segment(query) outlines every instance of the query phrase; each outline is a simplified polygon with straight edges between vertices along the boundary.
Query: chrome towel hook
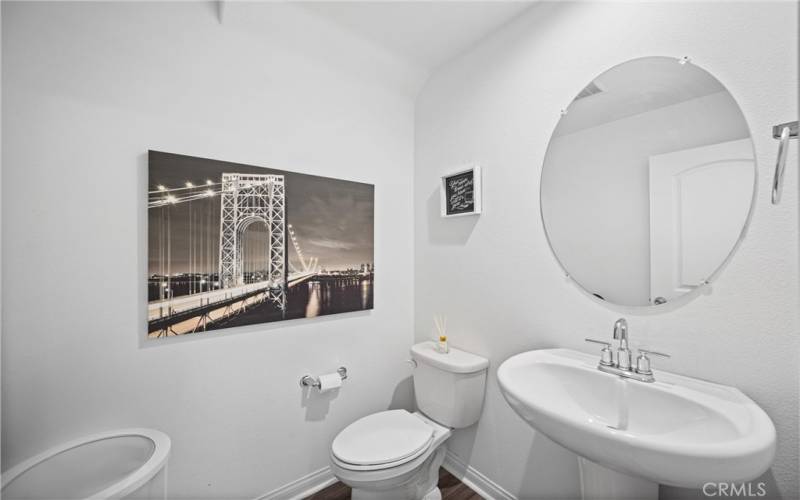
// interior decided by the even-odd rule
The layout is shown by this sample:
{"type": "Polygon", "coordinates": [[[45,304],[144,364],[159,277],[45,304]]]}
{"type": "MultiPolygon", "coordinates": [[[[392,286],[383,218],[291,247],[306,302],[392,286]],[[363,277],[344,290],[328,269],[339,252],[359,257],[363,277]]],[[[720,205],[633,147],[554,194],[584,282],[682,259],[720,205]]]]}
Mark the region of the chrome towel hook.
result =
{"type": "Polygon", "coordinates": [[[798,137],[798,121],[777,125],[773,127],[773,137],[779,140],[779,146],[772,188],[772,202],[775,206],[780,202],[782,189],[785,166],[788,149],[788,143],[790,139],[798,137]]]}

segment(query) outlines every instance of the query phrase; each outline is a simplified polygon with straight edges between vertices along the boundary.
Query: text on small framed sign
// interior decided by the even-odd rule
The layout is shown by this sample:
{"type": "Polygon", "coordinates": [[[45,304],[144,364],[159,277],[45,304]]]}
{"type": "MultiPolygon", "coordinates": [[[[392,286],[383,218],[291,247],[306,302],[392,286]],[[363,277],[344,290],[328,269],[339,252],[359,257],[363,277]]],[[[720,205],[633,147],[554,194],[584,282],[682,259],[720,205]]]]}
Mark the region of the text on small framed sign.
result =
{"type": "Polygon", "coordinates": [[[441,177],[440,196],[442,217],[449,217],[480,214],[482,209],[481,194],[481,174],[479,166],[470,166],[441,177]]]}

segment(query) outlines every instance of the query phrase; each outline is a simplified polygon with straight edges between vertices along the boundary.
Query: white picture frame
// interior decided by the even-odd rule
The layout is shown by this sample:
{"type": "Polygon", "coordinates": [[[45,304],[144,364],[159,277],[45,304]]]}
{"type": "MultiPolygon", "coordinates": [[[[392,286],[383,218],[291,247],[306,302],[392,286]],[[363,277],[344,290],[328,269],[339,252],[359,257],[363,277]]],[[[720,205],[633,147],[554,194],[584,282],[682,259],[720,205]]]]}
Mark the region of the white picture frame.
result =
{"type": "Polygon", "coordinates": [[[445,218],[475,215],[482,214],[482,189],[481,168],[477,165],[466,165],[441,177],[440,184],[440,215],[445,218]]]}

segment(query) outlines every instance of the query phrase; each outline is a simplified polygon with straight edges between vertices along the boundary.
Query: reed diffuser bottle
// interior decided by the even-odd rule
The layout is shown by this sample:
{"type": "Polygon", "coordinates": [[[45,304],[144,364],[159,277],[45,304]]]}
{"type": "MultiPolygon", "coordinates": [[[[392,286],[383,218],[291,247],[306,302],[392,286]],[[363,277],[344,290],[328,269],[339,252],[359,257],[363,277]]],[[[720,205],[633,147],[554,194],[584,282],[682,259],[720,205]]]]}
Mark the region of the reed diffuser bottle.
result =
{"type": "Polygon", "coordinates": [[[434,321],[436,328],[438,332],[438,341],[437,348],[438,352],[445,354],[449,352],[448,342],[446,332],[446,326],[447,320],[445,316],[434,315],[434,321]]]}

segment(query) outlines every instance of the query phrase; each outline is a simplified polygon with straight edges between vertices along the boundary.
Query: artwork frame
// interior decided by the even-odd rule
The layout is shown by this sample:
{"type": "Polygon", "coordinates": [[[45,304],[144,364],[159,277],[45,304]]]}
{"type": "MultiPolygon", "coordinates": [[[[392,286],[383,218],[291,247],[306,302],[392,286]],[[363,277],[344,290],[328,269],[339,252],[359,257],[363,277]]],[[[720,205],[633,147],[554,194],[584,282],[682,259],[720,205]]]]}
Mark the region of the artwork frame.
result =
{"type": "Polygon", "coordinates": [[[477,165],[465,165],[441,177],[439,189],[440,193],[440,216],[446,218],[477,215],[482,214],[482,182],[481,167],[477,165]]]}
{"type": "Polygon", "coordinates": [[[148,154],[147,303],[147,338],[154,338],[194,333],[373,309],[375,268],[374,259],[375,185],[368,183],[260,166],[151,150],[148,154]]]}

